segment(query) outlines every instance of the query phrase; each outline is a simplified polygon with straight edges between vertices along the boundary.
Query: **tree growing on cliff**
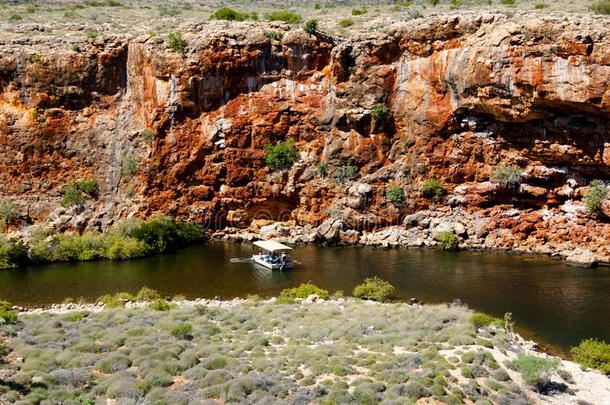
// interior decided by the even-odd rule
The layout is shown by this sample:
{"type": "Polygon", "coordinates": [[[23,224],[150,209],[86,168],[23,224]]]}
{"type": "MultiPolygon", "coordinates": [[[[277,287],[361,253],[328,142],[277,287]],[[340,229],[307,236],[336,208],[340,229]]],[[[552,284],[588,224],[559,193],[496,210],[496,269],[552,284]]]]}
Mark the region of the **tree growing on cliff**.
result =
{"type": "Polygon", "coordinates": [[[374,105],[371,109],[371,116],[377,121],[381,121],[385,120],[388,116],[390,111],[388,107],[384,104],[379,103],[374,105]]]}
{"type": "Polygon", "coordinates": [[[0,231],[3,231],[5,227],[18,218],[19,214],[17,208],[12,202],[8,201],[0,201],[0,231]]]}
{"type": "Polygon", "coordinates": [[[434,178],[430,178],[423,183],[420,190],[425,197],[432,199],[437,198],[441,198],[445,193],[444,187],[444,183],[439,180],[434,178]]]}
{"type": "Polygon", "coordinates": [[[290,139],[271,146],[271,144],[266,145],[266,151],[265,162],[268,167],[273,170],[281,170],[290,168],[299,156],[299,151],[294,144],[294,140],[290,139]]]}
{"type": "Polygon", "coordinates": [[[500,165],[496,169],[492,178],[492,181],[500,186],[505,189],[515,189],[520,186],[521,180],[522,171],[519,167],[513,166],[509,166],[500,165]]]}
{"type": "Polygon", "coordinates": [[[180,32],[173,32],[175,33],[170,33],[168,37],[168,47],[176,52],[183,53],[186,48],[187,44],[186,40],[183,37],[182,33],[180,32]]]}
{"type": "Polygon", "coordinates": [[[608,190],[606,186],[603,181],[599,180],[594,180],[589,183],[588,187],[588,191],[585,197],[585,203],[587,210],[589,214],[594,214],[598,213],[601,209],[603,204],[608,196],[608,190]]]}
{"type": "Polygon", "coordinates": [[[60,204],[63,208],[67,208],[75,206],[82,206],[85,201],[83,196],[81,192],[78,188],[74,183],[70,183],[65,185],[62,191],[62,198],[60,204]]]}
{"type": "Polygon", "coordinates": [[[318,20],[314,19],[311,19],[306,21],[303,27],[303,30],[307,33],[311,35],[315,34],[317,30],[318,26],[318,20]]]}

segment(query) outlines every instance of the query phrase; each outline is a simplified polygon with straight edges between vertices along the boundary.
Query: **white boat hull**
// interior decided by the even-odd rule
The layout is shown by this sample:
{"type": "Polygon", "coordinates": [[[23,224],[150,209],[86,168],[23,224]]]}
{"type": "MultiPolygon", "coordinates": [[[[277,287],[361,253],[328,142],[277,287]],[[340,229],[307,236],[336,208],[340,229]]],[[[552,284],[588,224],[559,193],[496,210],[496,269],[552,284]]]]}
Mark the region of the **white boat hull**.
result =
{"type": "Polygon", "coordinates": [[[284,263],[272,263],[266,260],[265,259],[265,255],[253,255],[252,259],[254,262],[272,270],[282,270],[291,269],[292,267],[292,262],[284,263]]]}

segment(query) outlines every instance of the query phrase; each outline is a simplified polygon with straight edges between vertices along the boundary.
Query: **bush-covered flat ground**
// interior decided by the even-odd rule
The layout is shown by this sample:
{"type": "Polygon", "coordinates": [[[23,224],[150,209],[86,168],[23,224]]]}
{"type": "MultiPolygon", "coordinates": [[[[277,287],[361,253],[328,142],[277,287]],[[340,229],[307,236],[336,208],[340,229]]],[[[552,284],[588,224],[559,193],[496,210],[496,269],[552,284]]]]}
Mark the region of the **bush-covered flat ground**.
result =
{"type": "MultiPolygon", "coordinates": [[[[517,357],[523,350],[521,345],[513,344],[500,326],[488,326],[476,330],[471,321],[472,312],[461,306],[409,306],[405,304],[382,304],[350,299],[326,302],[284,304],[253,300],[227,302],[214,305],[198,305],[191,303],[151,306],[105,309],[98,312],[74,311],[61,314],[44,311],[20,315],[17,323],[3,325],[4,360],[0,372],[0,403],[40,404],[133,404],[276,403],[302,404],[319,403],[367,403],[408,404],[436,399],[443,403],[524,404],[540,400],[550,403],[567,403],[597,395],[579,387],[582,372],[575,366],[571,373],[549,360],[543,360],[543,369],[525,370],[532,357],[517,357]],[[542,378],[576,394],[542,395],[534,392],[534,383],[542,378]],[[522,359],[522,369],[506,365],[516,358],[522,359]],[[523,380],[526,371],[529,383],[523,380]]],[[[595,372],[596,378],[606,378],[595,372]]]]}

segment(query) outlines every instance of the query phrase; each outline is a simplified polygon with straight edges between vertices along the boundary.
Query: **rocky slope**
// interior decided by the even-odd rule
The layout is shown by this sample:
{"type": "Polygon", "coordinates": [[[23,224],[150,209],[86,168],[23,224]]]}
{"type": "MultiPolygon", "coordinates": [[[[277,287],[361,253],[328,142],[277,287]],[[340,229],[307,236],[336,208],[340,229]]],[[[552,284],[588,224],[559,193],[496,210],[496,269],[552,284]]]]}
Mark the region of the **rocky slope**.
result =
{"type": "Polygon", "coordinates": [[[169,50],[166,38],[106,36],[76,45],[41,35],[29,40],[0,39],[0,199],[15,202],[21,216],[11,229],[44,222],[60,230],[104,229],[127,215],[149,215],[162,212],[206,224],[215,229],[228,227],[258,232],[260,226],[277,220],[302,230],[305,240],[316,238],[336,242],[399,245],[428,245],[441,230],[453,229],[464,246],[521,250],[571,257],[572,261],[610,263],[610,205],[595,219],[585,214],[582,198],[591,179],[610,179],[610,32],[607,17],[582,16],[570,19],[535,14],[489,14],[462,12],[397,23],[380,32],[354,34],[348,41],[310,34],[286,25],[263,23],[202,23],[189,25],[183,34],[188,44],[184,53],[169,50]],[[294,138],[301,157],[289,171],[272,172],[264,166],[265,145],[294,138]],[[88,199],[84,207],[67,209],[59,207],[62,189],[69,180],[94,177],[100,186],[98,197],[88,199]],[[521,168],[521,186],[507,190],[490,181],[499,165],[521,168]],[[432,176],[445,182],[446,196],[434,202],[420,193],[421,183],[432,176]],[[359,178],[341,184],[331,175],[338,167],[356,165],[359,178]],[[400,207],[389,203],[384,196],[390,186],[404,187],[407,199],[400,207]],[[390,108],[387,116],[374,118],[374,106],[382,104],[390,108]],[[323,177],[314,169],[320,162],[327,164],[329,175],[323,177]]]}

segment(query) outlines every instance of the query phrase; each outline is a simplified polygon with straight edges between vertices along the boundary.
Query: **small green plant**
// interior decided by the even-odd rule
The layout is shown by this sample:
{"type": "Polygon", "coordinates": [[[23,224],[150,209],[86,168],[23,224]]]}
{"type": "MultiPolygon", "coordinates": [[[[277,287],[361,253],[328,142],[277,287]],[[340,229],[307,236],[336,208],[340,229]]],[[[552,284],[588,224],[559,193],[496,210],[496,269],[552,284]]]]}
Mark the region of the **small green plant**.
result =
{"type": "Polygon", "coordinates": [[[290,168],[299,156],[299,151],[294,144],[292,138],[274,145],[270,144],[266,145],[266,151],[265,162],[268,167],[273,170],[281,170],[290,168]]]}
{"type": "Polygon", "coordinates": [[[156,300],[155,300],[149,304],[149,308],[150,308],[157,311],[168,311],[172,309],[174,305],[173,305],[169,302],[166,300],[162,299],[158,299],[156,300]]]}
{"type": "Polygon", "coordinates": [[[183,37],[182,33],[178,31],[176,32],[170,33],[168,36],[168,47],[176,52],[181,53],[185,51],[187,44],[186,40],[183,37]]]}
{"type": "Polygon", "coordinates": [[[521,177],[522,171],[519,167],[513,166],[509,166],[499,165],[496,169],[493,176],[492,181],[497,184],[506,189],[515,189],[520,185],[521,181],[521,177]]]}
{"type": "Polygon", "coordinates": [[[512,362],[512,366],[519,371],[520,371],[525,382],[531,385],[535,385],[543,383],[546,380],[557,370],[560,364],[559,359],[548,359],[536,356],[528,355],[521,355],[512,362]]]}
{"type": "Polygon", "coordinates": [[[282,36],[282,34],[278,31],[265,31],[264,33],[265,37],[269,39],[278,41],[281,40],[282,36]]]}
{"type": "Polygon", "coordinates": [[[159,16],[163,17],[167,16],[169,17],[173,17],[181,14],[183,10],[179,7],[175,5],[159,5],[158,9],[159,11],[159,16]]]}
{"type": "Polygon", "coordinates": [[[302,283],[297,287],[281,290],[280,297],[291,298],[299,298],[304,299],[311,295],[316,295],[321,298],[325,299],[329,299],[329,292],[315,285],[310,282],[306,283],[302,283]]]}
{"type": "Polygon", "coordinates": [[[79,44],[75,43],[72,43],[70,47],[73,52],[77,52],[77,53],[81,52],[81,49],[79,44]]]}
{"type": "Polygon", "coordinates": [[[384,104],[378,104],[374,105],[371,110],[371,115],[376,121],[380,121],[385,120],[388,116],[390,111],[388,107],[384,104]]]}
{"type": "Polygon", "coordinates": [[[571,348],[571,353],[573,356],[575,361],[583,366],[597,369],[603,373],[610,375],[610,344],[594,339],[587,339],[582,341],[581,341],[579,345],[571,348]]]}
{"type": "Polygon", "coordinates": [[[591,5],[591,10],[597,13],[605,15],[610,15],[610,0],[601,0],[596,2],[591,5]]]}
{"type": "Polygon", "coordinates": [[[35,53],[30,56],[30,61],[33,63],[40,63],[42,59],[41,55],[39,53],[35,53]]]}
{"type": "Polygon", "coordinates": [[[152,301],[160,299],[160,295],[159,295],[158,291],[155,290],[147,287],[142,287],[136,295],[134,300],[141,301],[152,301]]]}
{"type": "Polygon", "coordinates": [[[428,4],[432,6],[437,6],[440,2],[440,0],[427,0],[428,4]]]}
{"type": "Polygon", "coordinates": [[[81,179],[74,182],[74,186],[80,191],[91,196],[94,196],[98,191],[98,184],[96,180],[92,179],[81,179]]]}
{"type": "Polygon", "coordinates": [[[442,231],[436,238],[439,245],[443,250],[450,251],[454,251],[458,249],[458,239],[456,235],[451,231],[442,231]]]}
{"type": "Polygon", "coordinates": [[[189,323],[184,323],[177,325],[171,330],[171,334],[175,337],[179,339],[187,340],[191,340],[193,336],[192,335],[193,326],[189,323]]]}
{"type": "Polygon", "coordinates": [[[355,179],[358,175],[358,168],[352,164],[351,159],[345,164],[336,168],[333,173],[333,176],[338,184],[344,184],[350,180],[355,179]]]}
{"type": "Polygon", "coordinates": [[[210,16],[210,20],[215,20],[236,21],[244,21],[248,18],[248,14],[234,10],[228,7],[223,7],[218,9],[210,16]]]}
{"type": "Polygon", "coordinates": [[[549,7],[549,5],[545,3],[538,3],[534,5],[535,9],[544,9],[549,7]]]}
{"type": "Polygon", "coordinates": [[[144,139],[147,144],[151,144],[154,138],[155,134],[155,133],[152,129],[146,128],[142,130],[141,130],[139,134],[144,139]]]}
{"type": "Polygon", "coordinates": [[[362,15],[367,13],[368,11],[366,7],[362,7],[358,8],[354,8],[350,11],[353,16],[357,16],[362,15]]]}
{"type": "Polygon", "coordinates": [[[309,34],[312,35],[316,33],[318,26],[318,20],[314,19],[310,19],[305,22],[303,28],[304,31],[309,34]]]}
{"type": "Polygon", "coordinates": [[[420,189],[423,195],[427,198],[433,199],[436,198],[441,198],[445,193],[444,186],[443,182],[434,178],[430,178],[423,183],[420,189]]]}
{"type": "Polygon", "coordinates": [[[608,197],[608,189],[604,182],[600,180],[594,180],[589,183],[587,192],[585,196],[585,203],[587,210],[589,214],[593,214],[598,213],[601,209],[603,204],[608,197]]]}
{"type": "Polygon", "coordinates": [[[74,183],[70,183],[65,186],[62,191],[62,198],[60,204],[63,208],[67,208],[75,206],[82,206],[85,201],[83,196],[81,192],[74,183]]]}
{"type": "Polygon", "coordinates": [[[321,162],[316,165],[316,171],[319,176],[324,178],[325,177],[327,176],[328,172],[328,168],[326,163],[322,162],[321,162]]]}
{"type": "Polygon", "coordinates": [[[138,169],[138,163],[136,159],[130,156],[123,158],[121,173],[122,172],[123,176],[128,177],[128,178],[132,177],[137,173],[138,169]]]}
{"type": "Polygon", "coordinates": [[[350,26],[354,25],[354,21],[350,18],[345,18],[338,21],[338,25],[344,28],[350,27],[350,26]]]}
{"type": "Polygon", "coordinates": [[[18,14],[11,14],[13,15],[9,16],[8,21],[13,22],[15,22],[23,20],[22,16],[21,16],[18,14]]]}
{"type": "Polygon", "coordinates": [[[0,318],[4,320],[4,322],[9,323],[15,323],[17,320],[18,314],[16,310],[12,309],[12,306],[9,302],[5,301],[0,301],[0,318]]]}
{"type": "Polygon", "coordinates": [[[515,4],[516,2],[516,0],[500,0],[500,2],[501,4],[511,6],[515,4]]]}
{"type": "Polygon", "coordinates": [[[498,319],[492,316],[483,313],[479,313],[477,312],[470,317],[470,323],[472,323],[473,324],[475,328],[487,327],[499,321],[498,319]]]}
{"type": "Polygon", "coordinates": [[[96,301],[103,303],[106,308],[117,308],[124,307],[126,302],[131,301],[135,301],[135,297],[129,293],[123,292],[112,294],[107,294],[99,297],[96,301]]]}
{"type": "Polygon", "coordinates": [[[386,199],[391,203],[395,205],[399,205],[403,203],[405,199],[405,195],[404,190],[402,187],[396,186],[392,186],[387,189],[386,194],[386,199]]]}
{"type": "Polygon", "coordinates": [[[366,278],[362,284],[356,286],[352,292],[355,297],[365,299],[382,302],[387,300],[392,297],[395,292],[395,287],[388,282],[376,276],[371,278],[366,278]]]}
{"type": "Polygon", "coordinates": [[[97,38],[98,33],[94,30],[90,29],[87,29],[86,32],[86,37],[88,40],[92,40],[96,38],[97,38]]]}
{"type": "Polygon", "coordinates": [[[5,227],[9,225],[19,217],[19,213],[14,203],[7,201],[0,201],[0,231],[2,231],[5,227]]]}
{"type": "Polygon", "coordinates": [[[266,15],[266,18],[270,21],[282,21],[291,24],[297,24],[301,23],[302,19],[300,15],[293,13],[287,10],[279,10],[277,11],[271,12],[266,15]]]}
{"type": "Polygon", "coordinates": [[[26,12],[29,13],[35,13],[37,11],[36,6],[37,5],[32,4],[28,4],[26,7],[26,12]]]}

